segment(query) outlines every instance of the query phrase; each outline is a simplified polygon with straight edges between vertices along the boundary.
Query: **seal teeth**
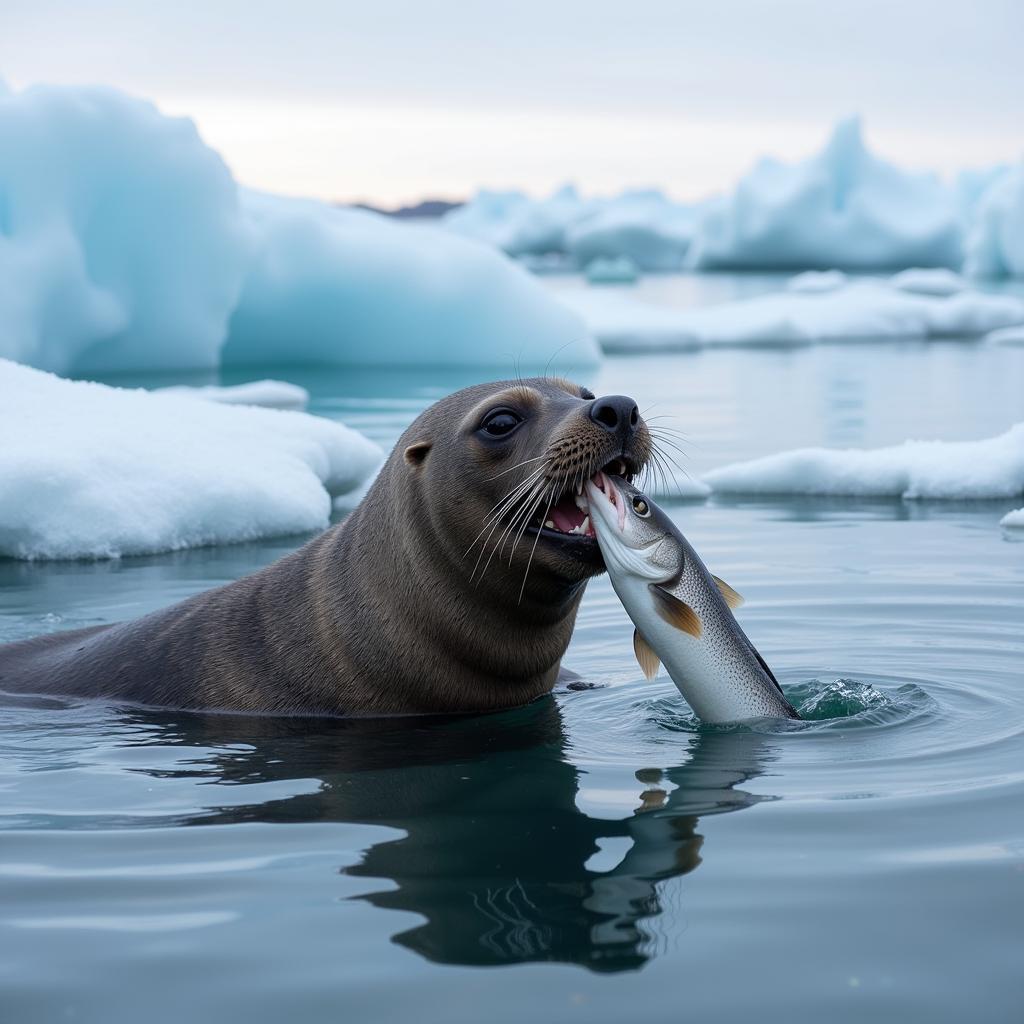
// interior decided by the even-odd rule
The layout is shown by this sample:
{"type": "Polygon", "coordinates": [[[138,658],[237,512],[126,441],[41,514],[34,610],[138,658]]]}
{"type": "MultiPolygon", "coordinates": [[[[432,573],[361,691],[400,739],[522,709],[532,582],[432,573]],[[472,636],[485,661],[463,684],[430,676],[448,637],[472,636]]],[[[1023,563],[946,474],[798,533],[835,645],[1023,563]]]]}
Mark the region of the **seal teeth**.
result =
{"type": "Polygon", "coordinates": [[[545,521],[544,526],[549,529],[555,529],[555,525],[553,521],[549,519],[549,520],[545,521]]]}

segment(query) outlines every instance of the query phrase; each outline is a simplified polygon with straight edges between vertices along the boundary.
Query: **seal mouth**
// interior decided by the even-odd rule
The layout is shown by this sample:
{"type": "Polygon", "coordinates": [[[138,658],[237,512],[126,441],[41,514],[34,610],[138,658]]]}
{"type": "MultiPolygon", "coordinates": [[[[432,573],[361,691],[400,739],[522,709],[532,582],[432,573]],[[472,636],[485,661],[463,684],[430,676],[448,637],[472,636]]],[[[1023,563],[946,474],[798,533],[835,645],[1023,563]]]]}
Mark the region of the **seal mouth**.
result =
{"type": "MultiPolygon", "coordinates": [[[[546,540],[556,541],[562,545],[568,544],[581,549],[597,549],[597,541],[583,481],[574,486],[567,486],[546,511],[539,512],[530,522],[526,532],[539,535],[546,540]]],[[[602,477],[612,476],[619,477],[631,483],[637,471],[636,463],[627,456],[619,456],[605,464],[589,479],[604,491],[602,477]]]]}

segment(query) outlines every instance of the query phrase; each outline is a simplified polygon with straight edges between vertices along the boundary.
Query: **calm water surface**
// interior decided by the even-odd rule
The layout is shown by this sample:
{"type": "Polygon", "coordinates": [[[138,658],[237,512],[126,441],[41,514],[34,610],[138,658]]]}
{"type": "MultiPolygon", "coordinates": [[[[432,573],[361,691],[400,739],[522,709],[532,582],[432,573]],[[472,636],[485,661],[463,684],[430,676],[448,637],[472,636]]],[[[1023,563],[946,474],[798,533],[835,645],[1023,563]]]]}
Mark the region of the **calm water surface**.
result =
{"type": "MultiPolygon", "coordinates": [[[[710,567],[747,596],[739,618],[809,722],[792,728],[700,729],[665,676],[646,684],[631,656],[631,626],[604,578],[589,587],[567,663],[598,687],[561,693],[523,710],[475,719],[370,723],[291,721],[147,712],[81,702],[8,697],[0,701],[0,1020],[492,1021],[755,1020],[804,1021],[1018,1021],[1024,989],[1024,545],[997,524],[1010,505],[795,500],[667,503],[710,567]]],[[[600,392],[625,391],[683,431],[689,472],[800,444],[878,445],[915,437],[971,438],[995,435],[1024,417],[1024,351],[953,343],[720,352],[610,360],[585,381],[600,392]]],[[[103,564],[0,562],[0,640],[137,615],[253,570],[302,541],[301,537],[103,564]]],[[[422,406],[484,373],[288,372],[314,391],[313,411],[342,418],[388,445],[422,406]]]]}

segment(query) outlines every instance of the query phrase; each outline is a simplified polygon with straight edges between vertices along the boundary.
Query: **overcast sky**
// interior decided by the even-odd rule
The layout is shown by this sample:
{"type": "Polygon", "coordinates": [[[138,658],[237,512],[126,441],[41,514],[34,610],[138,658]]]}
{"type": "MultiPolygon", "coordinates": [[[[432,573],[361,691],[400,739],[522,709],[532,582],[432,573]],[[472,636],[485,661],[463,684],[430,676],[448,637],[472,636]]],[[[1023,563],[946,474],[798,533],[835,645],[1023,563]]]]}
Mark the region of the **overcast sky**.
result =
{"type": "Polygon", "coordinates": [[[16,89],[36,82],[105,83],[153,99],[165,112],[190,115],[245,184],[286,192],[391,203],[431,195],[463,196],[481,185],[542,192],[567,179],[600,193],[632,185],[659,185],[683,199],[723,189],[761,153],[795,159],[818,149],[837,117],[862,113],[869,142],[882,154],[907,165],[943,171],[1015,159],[1024,153],[1024,0],[668,0],[463,2],[215,0],[156,3],[145,0],[0,0],[0,77],[16,89]]]}

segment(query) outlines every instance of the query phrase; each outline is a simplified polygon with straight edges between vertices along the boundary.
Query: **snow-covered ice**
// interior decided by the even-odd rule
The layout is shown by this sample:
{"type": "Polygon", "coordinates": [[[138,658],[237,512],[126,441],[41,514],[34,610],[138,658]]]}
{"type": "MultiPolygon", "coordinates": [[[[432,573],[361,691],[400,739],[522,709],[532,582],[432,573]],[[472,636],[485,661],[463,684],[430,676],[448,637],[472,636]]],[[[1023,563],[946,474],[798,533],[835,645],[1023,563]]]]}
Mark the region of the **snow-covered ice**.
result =
{"type": "Polygon", "coordinates": [[[839,496],[957,499],[989,499],[1015,497],[1024,493],[1024,423],[1017,424],[1000,436],[975,442],[907,441],[898,445],[873,450],[805,448],[726,466],[705,474],[704,480],[716,493],[764,495],[795,494],[839,496]]]}
{"type": "Polygon", "coordinates": [[[1024,528],[1024,507],[1013,510],[1002,517],[999,524],[1005,527],[1020,528],[1024,528]]]}
{"type": "Polygon", "coordinates": [[[865,146],[858,118],[839,122],[822,152],[806,161],[792,165],[764,158],[738,183],[733,193],[708,207],[699,218],[687,263],[695,269],[803,268],[870,269],[913,266],[959,266],[962,256],[962,232],[954,191],[932,176],[909,173],[872,155],[865,146]]]}
{"type": "Polygon", "coordinates": [[[579,319],[559,303],[533,276],[488,246],[440,230],[408,226],[367,211],[334,208],[313,200],[286,198],[241,190],[243,208],[258,242],[256,254],[232,320],[223,353],[224,364],[324,363],[328,364],[479,365],[510,371],[513,367],[592,366],[601,355],[579,319]]]}
{"type": "Polygon", "coordinates": [[[368,212],[338,209],[317,201],[259,195],[239,189],[220,157],[202,141],[190,120],[165,117],[153,105],[105,88],[42,86],[0,95],[0,356],[57,372],[84,375],[116,371],[213,369],[223,362],[470,364],[503,368],[593,364],[600,354],[580,322],[525,271],[490,248],[443,231],[408,226],[368,212]]]}
{"type": "Polygon", "coordinates": [[[998,328],[1024,323],[1024,301],[1013,296],[966,291],[946,296],[925,295],[895,288],[883,280],[867,279],[827,290],[786,292],[703,307],[680,309],[649,305],[624,294],[598,289],[565,291],[558,294],[580,314],[606,351],[685,350],[714,345],[805,345],[823,341],[909,339],[982,335],[998,328]]]}
{"type": "Polygon", "coordinates": [[[978,201],[967,237],[965,267],[966,274],[979,277],[1024,277],[1024,161],[995,178],[978,201]]]}
{"type": "Polygon", "coordinates": [[[834,291],[846,285],[850,279],[845,273],[836,269],[820,271],[811,270],[800,273],[790,278],[786,283],[786,291],[798,293],[820,293],[834,291]]]}
{"type": "Polygon", "coordinates": [[[309,400],[309,392],[300,386],[288,382],[265,379],[231,386],[172,386],[153,389],[154,394],[171,395],[233,405],[245,405],[301,411],[307,407],[309,400]]]}
{"type": "Polygon", "coordinates": [[[0,364],[0,554],[20,558],[101,558],[163,551],[314,530],[328,525],[332,495],[355,489],[383,458],[380,449],[362,435],[338,423],[303,413],[222,405],[180,397],[67,380],[5,360],[0,364]]]}

